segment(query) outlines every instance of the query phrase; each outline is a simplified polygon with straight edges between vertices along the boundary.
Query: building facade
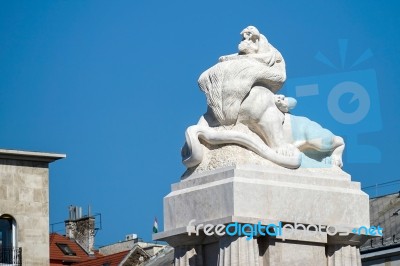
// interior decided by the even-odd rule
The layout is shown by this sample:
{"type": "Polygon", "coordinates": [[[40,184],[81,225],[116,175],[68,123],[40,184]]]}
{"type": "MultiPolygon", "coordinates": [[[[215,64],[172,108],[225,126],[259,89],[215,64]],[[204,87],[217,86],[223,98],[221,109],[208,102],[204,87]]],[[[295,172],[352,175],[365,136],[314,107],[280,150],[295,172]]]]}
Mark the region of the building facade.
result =
{"type": "Polygon", "coordinates": [[[49,174],[49,163],[65,157],[65,154],[58,154],[0,149],[0,265],[18,265],[41,266],[49,265],[49,174]]]}
{"type": "Polygon", "coordinates": [[[370,201],[370,224],[373,225],[383,227],[383,235],[369,240],[361,247],[362,266],[400,266],[400,192],[369,199],[370,201]]]}

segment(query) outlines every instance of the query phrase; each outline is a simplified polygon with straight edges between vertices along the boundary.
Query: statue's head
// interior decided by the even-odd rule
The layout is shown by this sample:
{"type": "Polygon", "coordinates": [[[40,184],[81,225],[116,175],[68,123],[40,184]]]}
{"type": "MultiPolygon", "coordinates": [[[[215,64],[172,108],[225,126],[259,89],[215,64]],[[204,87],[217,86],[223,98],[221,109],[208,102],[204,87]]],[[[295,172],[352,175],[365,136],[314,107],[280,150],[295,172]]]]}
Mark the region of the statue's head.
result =
{"type": "Polygon", "coordinates": [[[296,99],[289,97],[284,97],[286,96],[281,94],[277,94],[273,96],[275,97],[275,103],[279,110],[284,113],[287,113],[293,109],[294,109],[297,103],[296,99]]]}
{"type": "Polygon", "coordinates": [[[239,50],[239,54],[257,54],[259,49],[260,33],[256,27],[252,26],[249,26],[242,30],[241,34],[242,36],[242,40],[239,44],[238,48],[239,50]]]}

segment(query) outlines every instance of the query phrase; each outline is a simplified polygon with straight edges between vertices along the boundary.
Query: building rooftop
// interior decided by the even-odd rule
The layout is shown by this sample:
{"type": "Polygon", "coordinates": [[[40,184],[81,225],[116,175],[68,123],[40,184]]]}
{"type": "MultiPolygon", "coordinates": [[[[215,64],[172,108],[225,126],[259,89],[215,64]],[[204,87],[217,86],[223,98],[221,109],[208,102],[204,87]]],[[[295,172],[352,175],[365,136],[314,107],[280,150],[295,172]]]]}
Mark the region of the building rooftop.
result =
{"type": "Polygon", "coordinates": [[[22,160],[39,161],[48,162],[52,162],[59,159],[65,158],[66,156],[65,154],[51,153],[42,152],[24,151],[18,150],[4,149],[0,149],[0,159],[7,159],[22,160]]]}
{"type": "Polygon", "coordinates": [[[366,253],[374,251],[378,249],[380,250],[394,247],[400,245],[400,192],[369,199],[370,201],[370,222],[371,226],[379,226],[383,228],[383,237],[380,237],[369,240],[361,247],[361,252],[366,253]]]}
{"type": "Polygon", "coordinates": [[[137,265],[152,260],[149,265],[172,265],[173,259],[173,248],[167,246],[150,243],[129,241],[133,244],[130,246],[119,246],[115,247],[111,250],[108,250],[109,254],[102,254],[96,251],[94,255],[90,255],[74,240],[56,233],[50,233],[50,266],[61,265],[92,266],[100,266],[137,265]],[[170,263],[165,264],[164,261],[168,261],[170,263]]]}
{"type": "Polygon", "coordinates": [[[98,257],[93,257],[85,261],[75,264],[73,265],[80,266],[100,266],[104,265],[111,266],[118,266],[127,256],[130,251],[123,251],[118,253],[105,256],[98,257]]]}
{"type": "Polygon", "coordinates": [[[64,236],[60,235],[56,233],[50,233],[50,265],[63,265],[63,263],[77,263],[89,259],[90,257],[84,250],[83,248],[74,241],[64,236]]]}

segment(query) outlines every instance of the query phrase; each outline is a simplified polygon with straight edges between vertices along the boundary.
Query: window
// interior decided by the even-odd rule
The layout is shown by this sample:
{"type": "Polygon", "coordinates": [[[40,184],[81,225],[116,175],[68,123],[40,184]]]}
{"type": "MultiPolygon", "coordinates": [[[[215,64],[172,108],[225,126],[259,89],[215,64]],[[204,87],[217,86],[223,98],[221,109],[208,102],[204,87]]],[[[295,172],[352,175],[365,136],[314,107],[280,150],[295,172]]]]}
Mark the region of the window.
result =
{"type": "Polygon", "coordinates": [[[0,216],[0,248],[13,248],[15,247],[16,239],[16,225],[15,221],[12,216],[7,215],[4,215],[0,216]]]}
{"type": "Polygon", "coordinates": [[[69,244],[60,243],[56,243],[56,244],[64,254],[65,255],[71,256],[75,256],[77,254],[67,245],[69,244]]]}
{"type": "Polygon", "coordinates": [[[20,251],[16,246],[17,241],[16,240],[16,224],[15,220],[12,216],[8,215],[1,215],[0,218],[0,265],[20,265],[19,262],[21,258],[20,251]]]}

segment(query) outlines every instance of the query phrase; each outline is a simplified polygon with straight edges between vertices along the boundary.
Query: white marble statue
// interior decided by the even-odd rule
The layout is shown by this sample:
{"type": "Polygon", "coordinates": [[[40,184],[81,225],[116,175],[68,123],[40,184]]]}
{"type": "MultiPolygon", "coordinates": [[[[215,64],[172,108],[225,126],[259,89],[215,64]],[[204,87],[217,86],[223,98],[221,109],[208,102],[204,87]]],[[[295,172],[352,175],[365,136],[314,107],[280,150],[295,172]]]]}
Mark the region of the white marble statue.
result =
{"type": "Polygon", "coordinates": [[[296,106],[297,102],[294,98],[286,97],[283,95],[275,95],[275,101],[277,106],[285,116],[283,124],[283,134],[285,141],[292,144],[308,156],[318,161],[322,161],[328,164],[332,164],[342,168],[343,165],[342,157],[345,145],[343,138],[337,136],[317,123],[305,117],[292,115],[290,112],[296,106]]]}
{"type": "Polygon", "coordinates": [[[370,237],[367,232],[360,232],[361,228],[370,229],[369,198],[361,189],[360,182],[351,182],[351,176],[339,168],[343,165],[342,156],[345,145],[343,139],[317,123],[305,117],[295,115],[297,101],[278,92],[286,80],[285,63],[282,56],[255,27],[249,26],[241,32],[242,37],[237,54],[222,56],[216,64],[201,74],[198,82],[207,99],[207,110],[196,125],[189,126],[186,131],[186,142],[182,150],[183,162],[187,168],[180,181],[171,186],[171,192],[164,197],[164,231],[154,235],[154,240],[167,241],[174,249],[174,266],[211,265],[230,266],[303,265],[311,266],[328,265],[361,265],[359,247],[370,237]],[[274,226],[273,234],[264,234],[261,225],[268,231],[271,223],[284,228],[278,229],[274,226]],[[221,225],[229,226],[230,230],[219,230],[221,225]]]}
{"type": "Polygon", "coordinates": [[[343,140],[308,119],[291,116],[289,112],[291,99],[281,96],[277,98],[275,93],[281,88],[286,79],[285,63],[282,56],[254,26],[249,26],[241,32],[242,40],[238,45],[239,53],[220,57],[218,63],[202,73],[198,81],[200,87],[207,97],[208,110],[200,119],[197,125],[189,127],[186,132],[186,143],[182,150],[183,163],[189,168],[199,165],[207,154],[205,144],[213,146],[224,144],[239,145],[278,165],[289,168],[298,168],[301,164],[302,152],[317,160],[331,161],[335,165],[342,166],[341,156],[344,145],[343,140]],[[322,140],[312,140],[315,134],[330,135],[322,140]],[[289,132],[294,129],[294,125],[301,131],[289,132]],[[297,135],[304,136],[302,143],[297,135]],[[241,130],[243,126],[251,131],[241,130]],[[297,124],[290,122],[295,118],[297,124]],[[300,122],[305,124],[302,126],[298,126],[300,122]],[[330,141],[325,140],[333,136],[330,141]]]}

